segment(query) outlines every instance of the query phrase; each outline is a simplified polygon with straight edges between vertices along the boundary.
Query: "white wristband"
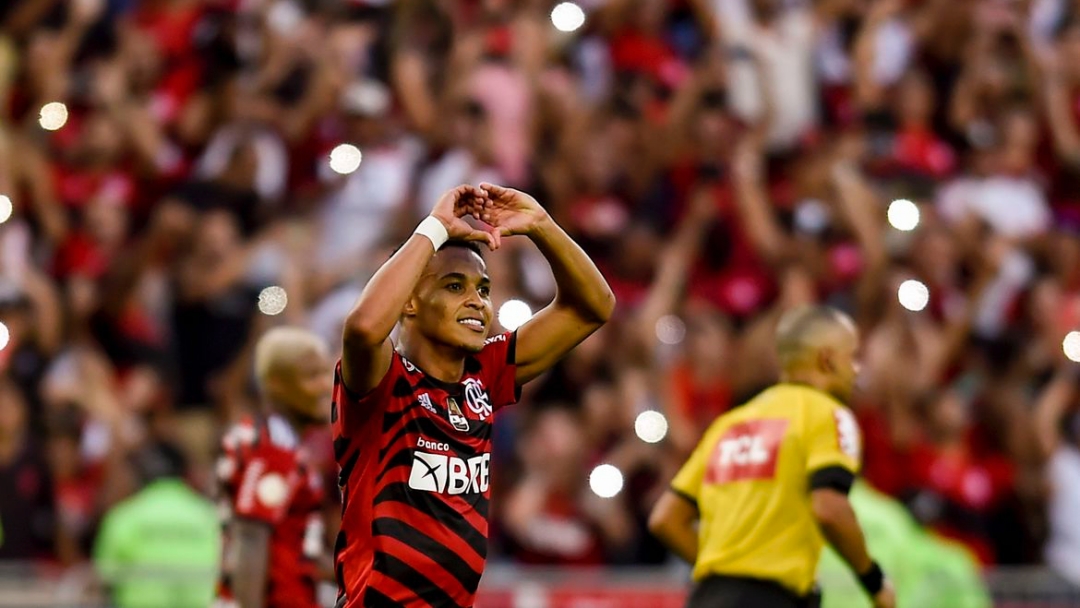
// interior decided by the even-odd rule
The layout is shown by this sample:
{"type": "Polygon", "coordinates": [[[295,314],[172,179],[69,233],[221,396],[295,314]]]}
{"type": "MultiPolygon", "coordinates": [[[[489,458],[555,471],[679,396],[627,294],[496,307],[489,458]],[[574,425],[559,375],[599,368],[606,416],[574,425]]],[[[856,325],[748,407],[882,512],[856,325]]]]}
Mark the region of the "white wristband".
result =
{"type": "Polygon", "coordinates": [[[438,219],[432,216],[427,216],[417,227],[413,233],[426,237],[432,244],[437,252],[443,244],[449,239],[448,231],[442,222],[438,219]]]}

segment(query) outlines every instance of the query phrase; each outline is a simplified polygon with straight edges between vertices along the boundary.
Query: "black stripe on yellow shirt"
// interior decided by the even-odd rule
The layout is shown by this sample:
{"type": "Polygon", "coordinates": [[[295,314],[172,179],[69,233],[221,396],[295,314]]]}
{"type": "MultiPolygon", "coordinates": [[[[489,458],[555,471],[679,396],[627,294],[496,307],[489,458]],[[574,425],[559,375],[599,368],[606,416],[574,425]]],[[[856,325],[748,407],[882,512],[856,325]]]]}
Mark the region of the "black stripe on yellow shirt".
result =
{"type": "Polygon", "coordinates": [[[822,468],[813,472],[810,477],[810,486],[811,490],[820,489],[832,489],[840,492],[846,495],[848,494],[855,480],[855,475],[849,470],[841,466],[836,465],[822,468]]]}

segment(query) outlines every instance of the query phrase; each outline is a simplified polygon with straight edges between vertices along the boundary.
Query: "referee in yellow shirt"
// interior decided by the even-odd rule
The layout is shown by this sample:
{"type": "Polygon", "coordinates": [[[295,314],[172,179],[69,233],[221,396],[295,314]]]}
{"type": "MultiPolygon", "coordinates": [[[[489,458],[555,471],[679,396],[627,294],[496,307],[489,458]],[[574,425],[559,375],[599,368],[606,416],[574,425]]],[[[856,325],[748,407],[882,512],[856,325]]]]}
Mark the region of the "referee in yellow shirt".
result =
{"type": "Polygon", "coordinates": [[[655,507],[649,519],[650,530],[677,554],[693,564],[694,589],[687,608],[812,608],[820,603],[814,576],[825,539],[829,541],[857,575],[877,608],[894,608],[896,596],[879,567],[869,556],[863,535],[847,496],[859,468],[861,441],[855,418],[840,400],[850,397],[857,373],[858,333],[849,317],[832,308],[817,306],[790,311],[781,319],[777,331],[777,347],[783,371],[781,382],[715,421],[655,507]]]}

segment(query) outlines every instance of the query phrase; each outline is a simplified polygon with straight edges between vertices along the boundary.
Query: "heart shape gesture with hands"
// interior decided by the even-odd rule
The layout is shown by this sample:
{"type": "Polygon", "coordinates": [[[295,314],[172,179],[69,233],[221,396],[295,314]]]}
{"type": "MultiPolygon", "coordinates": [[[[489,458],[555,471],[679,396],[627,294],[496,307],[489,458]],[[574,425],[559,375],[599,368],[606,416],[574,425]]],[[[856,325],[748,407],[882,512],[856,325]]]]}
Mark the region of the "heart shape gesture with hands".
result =
{"type": "Polygon", "coordinates": [[[535,198],[521,191],[488,183],[481,183],[480,188],[485,194],[484,204],[478,219],[491,226],[496,237],[518,235],[530,235],[550,220],[547,211],[539,204],[535,198]]]}
{"type": "Polygon", "coordinates": [[[549,220],[549,214],[532,196],[517,190],[483,182],[479,187],[462,185],[447,192],[437,203],[431,214],[443,223],[451,239],[484,242],[492,251],[501,247],[501,237],[506,236],[531,234],[549,220]],[[466,220],[467,215],[479,221],[483,224],[478,228],[466,220]]]}
{"type": "Polygon", "coordinates": [[[491,250],[498,249],[499,243],[495,230],[475,227],[465,219],[470,216],[479,220],[490,203],[487,198],[487,193],[479,188],[469,185],[461,185],[445,193],[439,200],[431,212],[431,216],[439,220],[444,226],[450,239],[485,243],[491,250]]]}

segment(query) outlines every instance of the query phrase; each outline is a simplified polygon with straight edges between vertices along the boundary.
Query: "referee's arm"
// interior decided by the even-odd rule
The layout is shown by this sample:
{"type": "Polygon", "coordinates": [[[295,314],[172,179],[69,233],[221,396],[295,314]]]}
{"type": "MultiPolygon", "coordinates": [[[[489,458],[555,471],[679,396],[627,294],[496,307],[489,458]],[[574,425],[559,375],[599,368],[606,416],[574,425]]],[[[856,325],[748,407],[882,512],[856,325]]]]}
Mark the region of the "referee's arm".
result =
{"type": "Polygon", "coordinates": [[[864,536],[853,509],[845,492],[829,487],[814,489],[811,493],[811,505],[813,514],[824,536],[856,573],[865,573],[871,566],[872,560],[867,550],[864,536]]]}
{"type": "Polygon", "coordinates": [[[845,490],[832,487],[817,487],[811,491],[811,509],[820,529],[830,544],[844,559],[856,574],[860,583],[872,599],[876,608],[892,608],[895,604],[894,592],[886,580],[880,568],[869,555],[863,533],[845,490]]]}
{"type": "Polygon", "coordinates": [[[714,422],[672,481],[669,487],[657,502],[650,514],[648,526],[651,533],[674,553],[691,564],[695,564],[698,556],[698,530],[697,526],[700,516],[698,501],[709,455],[716,442],[721,426],[714,422]]]}
{"type": "Polygon", "coordinates": [[[692,497],[669,488],[660,498],[650,514],[648,525],[649,531],[677,555],[691,564],[696,563],[698,552],[698,536],[696,526],[699,514],[696,502],[692,497]]]}
{"type": "Polygon", "coordinates": [[[859,466],[861,440],[857,423],[847,409],[826,404],[810,410],[807,433],[807,464],[810,505],[812,514],[825,538],[850,566],[877,608],[894,608],[895,596],[880,568],[869,554],[863,532],[848,498],[859,466]]]}

